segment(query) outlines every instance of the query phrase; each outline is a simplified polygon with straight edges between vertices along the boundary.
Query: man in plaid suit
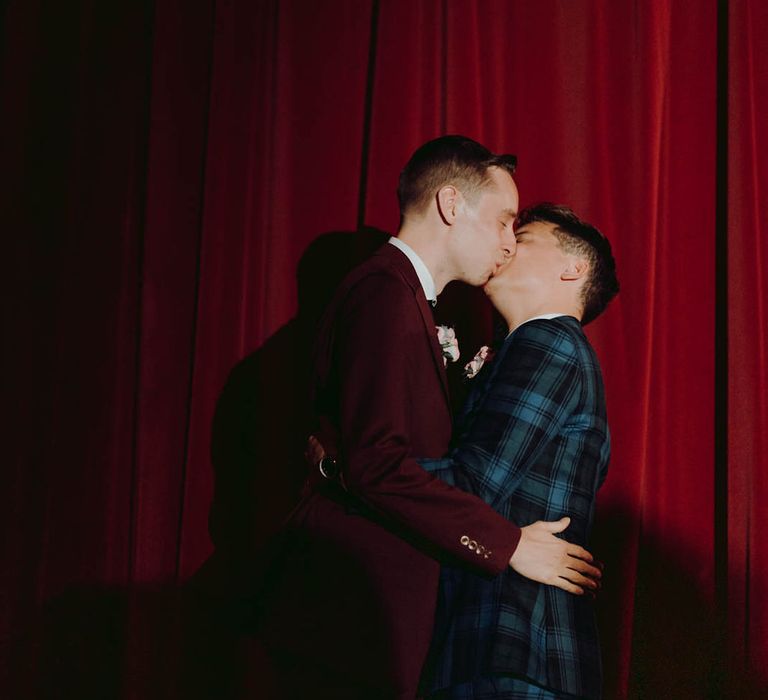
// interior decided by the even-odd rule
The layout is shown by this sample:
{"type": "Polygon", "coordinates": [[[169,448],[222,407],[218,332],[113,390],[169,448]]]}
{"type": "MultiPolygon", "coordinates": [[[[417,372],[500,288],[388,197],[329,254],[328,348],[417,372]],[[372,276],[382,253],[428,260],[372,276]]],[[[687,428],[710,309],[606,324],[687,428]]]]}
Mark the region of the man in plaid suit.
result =
{"type": "MultiPolygon", "coordinates": [[[[568,515],[572,521],[564,536],[585,547],[592,523],[596,494],[606,475],[610,449],[602,377],[595,354],[581,328],[600,314],[618,290],[610,244],[595,228],[579,220],[568,208],[541,204],[521,213],[516,228],[516,255],[487,283],[485,290],[511,331],[494,359],[472,380],[475,384],[456,425],[452,450],[446,458],[420,461],[425,468],[443,480],[480,497],[518,526],[568,515]]],[[[509,570],[491,580],[458,566],[443,566],[434,638],[425,679],[434,699],[599,698],[601,691],[601,662],[591,596],[574,596],[559,588],[540,584],[509,570]]],[[[467,536],[467,549],[478,550],[479,544],[467,536]]]]}

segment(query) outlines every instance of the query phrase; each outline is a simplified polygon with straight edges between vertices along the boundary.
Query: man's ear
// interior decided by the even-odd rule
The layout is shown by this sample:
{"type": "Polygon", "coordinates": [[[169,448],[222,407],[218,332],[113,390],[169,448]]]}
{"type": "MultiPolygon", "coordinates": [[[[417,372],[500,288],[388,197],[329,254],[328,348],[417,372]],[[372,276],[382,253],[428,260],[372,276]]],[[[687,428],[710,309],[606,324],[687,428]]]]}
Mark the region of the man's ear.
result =
{"type": "Polygon", "coordinates": [[[589,264],[586,259],[573,256],[570,256],[566,266],[561,273],[560,278],[563,281],[577,281],[585,277],[589,270],[589,264]]]}
{"type": "Polygon", "coordinates": [[[444,223],[448,226],[453,225],[456,219],[456,212],[458,201],[460,195],[457,189],[451,185],[446,185],[439,190],[436,195],[436,201],[438,212],[444,223]]]}

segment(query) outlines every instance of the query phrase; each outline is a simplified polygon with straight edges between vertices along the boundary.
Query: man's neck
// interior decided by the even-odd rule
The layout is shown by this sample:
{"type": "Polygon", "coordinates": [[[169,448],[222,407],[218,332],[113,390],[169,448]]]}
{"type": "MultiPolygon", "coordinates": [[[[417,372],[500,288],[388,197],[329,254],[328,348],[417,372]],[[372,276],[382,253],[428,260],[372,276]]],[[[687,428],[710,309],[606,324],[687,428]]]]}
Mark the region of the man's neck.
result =
{"type": "Polygon", "coordinates": [[[423,262],[429,271],[434,282],[436,294],[440,294],[448,282],[453,279],[450,272],[446,269],[445,254],[435,237],[426,228],[410,225],[404,225],[398,232],[397,237],[413,249],[423,262]]]}
{"type": "Polygon", "coordinates": [[[581,317],[581,310],[578,305],[565,302],[554,302],[550,301],[537,304],[528,304],[502,310],[501,313],[508,326],[510,332],[529,320],[537,317],[549,315],[563,315],[575,317],[579,321],[581,317]]]}

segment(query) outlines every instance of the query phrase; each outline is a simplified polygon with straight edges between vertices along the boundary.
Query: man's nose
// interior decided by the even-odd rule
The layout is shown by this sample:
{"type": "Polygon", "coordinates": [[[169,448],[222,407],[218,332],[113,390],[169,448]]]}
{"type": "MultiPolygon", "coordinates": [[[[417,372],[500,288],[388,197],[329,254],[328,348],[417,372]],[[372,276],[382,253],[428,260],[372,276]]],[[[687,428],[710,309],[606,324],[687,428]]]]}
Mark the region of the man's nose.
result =
{"type": "Polygon", "coordinates": [[[516,240],[514,236],[510,238],[506,238],[502,245],[503,256],[505,260],[506,260],[515,255],[516,251],[516,240]]]}

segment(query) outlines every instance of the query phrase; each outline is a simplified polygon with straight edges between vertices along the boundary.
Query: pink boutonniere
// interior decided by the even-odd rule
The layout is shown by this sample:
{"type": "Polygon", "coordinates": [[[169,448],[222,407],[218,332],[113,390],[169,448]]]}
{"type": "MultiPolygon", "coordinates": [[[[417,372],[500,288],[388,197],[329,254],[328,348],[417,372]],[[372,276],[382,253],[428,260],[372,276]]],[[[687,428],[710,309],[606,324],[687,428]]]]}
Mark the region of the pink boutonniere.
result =
{"type": "Polygon", "coordinates": [[[489,346],[482,346],[471,361],[465,364],[463,376],[467,379],[471,379],[476,376],[484,364],[484,363],[493,360],[494,352],[489,346]]]}
{"type": "Polygon", "coordinates": [[[438,342],[441,348],[445,366],[449,362],[455,362],[459,359],[460,355],[459,347],[454,328],[443,325],[436,326],[438,342]]]}

